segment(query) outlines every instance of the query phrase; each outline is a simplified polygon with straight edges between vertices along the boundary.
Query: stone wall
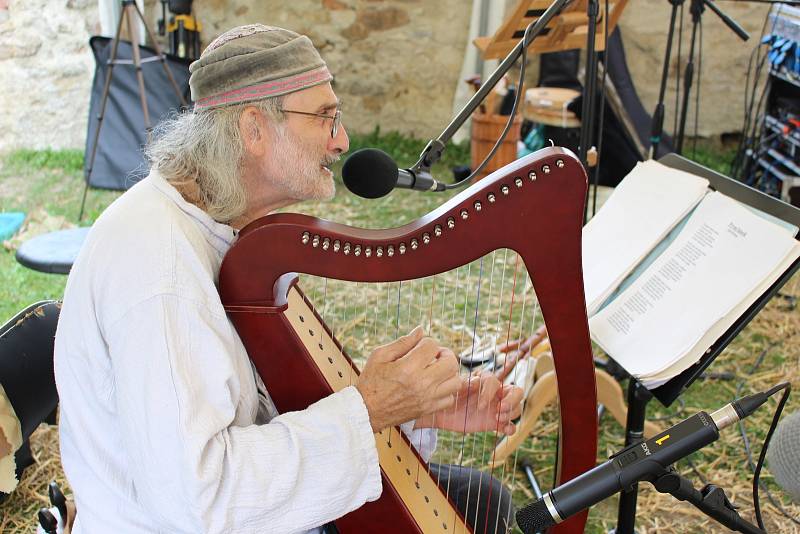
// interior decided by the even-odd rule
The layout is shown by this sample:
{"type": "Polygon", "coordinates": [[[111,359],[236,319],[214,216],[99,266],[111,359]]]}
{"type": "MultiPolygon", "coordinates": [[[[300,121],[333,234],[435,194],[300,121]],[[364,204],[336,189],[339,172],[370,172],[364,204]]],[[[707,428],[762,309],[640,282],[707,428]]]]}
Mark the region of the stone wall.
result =
{"type": "MultiPolygon", "coordinates": [[[[723,133],[741,131],[744,114],[744,87],[749,58],[759,41],[761,30],[770,6],[754,2],[717,2],[719,7],[746,30],[752,36],[744,43],[713,12],[706,10],[702,16],[703,49],[700,102],[701,111],[698,123],[698,134],[703,137],[718,136],[723,133]]],[[[671,6],[668,0],[631,0],[620,22],[628,64],[638,92],[648,113],[652,114],[657,102],[669,25],[671,6]]],[[[675,113],[675,83],[677,59],[677,28],[671,61],[671,78],[666,100],[665,130],[672,133],[675,113]]],[[[681,63],[681,80],[689,47],[691,32],[690,2],[686,0],[684,10],[685,24],[681,63]]],[[[686,127],[687,136],[694,133],[694,91],[686,127]]],[[[695,89],[697,81],[699,65],[695,63],[695,89]]]]}
{"type": "Polygon", "coordinates": [[[450,120],[453,98],[467,40],[471,3],[463,0],[385,0],[296,0],[290,3],[274,0],[255,2],[220,0],[195,0],[195,9],[206,23],[203,33],[204,43],[234,25],[257,22],[289,28],[309,36],[322,53],[335,77],[335,90],[343,101],[346,126],[359,131],[370,131],[378,124],[384,131],[395,130],[425,138],[437,135],[450,120]]]}
{"type": "Polygon", "coordinates": [[[83,148],[85,139],[90,87],[94,69],[94,62],[88,43],[89,37],[97,31],[97,0],[0,0],[0,153],[17,148],[83,148]]]}
{"type": "MultiPolygon", "coordinates": [[[[471,3],[463,0],[296,0],[290,3],[274,0],[194,0],[195,11],[204,25],[202,36],[205,43],[223,31],[237,24],[256,22],[284,26],[309,35],[322,52],[335,76],[335,89],[345,104],[345,121],[350,131],[369,132],[378,124],[383,131],[396,130],[425,139],[438,134],[452,117],[452,103],[467,42],[471,3]]],[[[90,85],[94,67],[87,38],[98,31],[97,0],[0,0],[0,153],[17,148],[83,148],[85,136],[90,85]]],[[[757,40],[768,7],[757,3],[725,3],[720,5],[754,36],[744,44],[708,10],[704,16],[700,135],[711,136],[740,129],[743,115],[743,90],[748,58],[757,40]]],[[[621,20],[629,66],[646,109],[651,113],[656,103],[671,4],[666,0],[632,0],[621,20]]],[[[161,11],[158,0],[145,0],[152,30],[161,11]]],[[[668,92],[666,128],[671,131],[674,96],[668,92]]],[[[693,131],[692,115],[686,131],[693,131]]],[[[688,31],[683,52],[688,49],[688,31]]],[[[678,58],[673,54],[673,71],[678,58]]],[[[687,29],[689,15],[686,1],[687,29]]]]}

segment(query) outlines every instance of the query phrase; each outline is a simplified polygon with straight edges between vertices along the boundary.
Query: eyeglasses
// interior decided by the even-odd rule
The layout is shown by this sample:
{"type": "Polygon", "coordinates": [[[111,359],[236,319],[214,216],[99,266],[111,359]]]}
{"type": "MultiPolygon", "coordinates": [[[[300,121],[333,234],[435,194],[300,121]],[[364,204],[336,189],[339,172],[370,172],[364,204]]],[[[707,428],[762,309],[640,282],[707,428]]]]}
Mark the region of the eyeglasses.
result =
{"type": "Polygon", "coordinates": [[[317,117],[327,119],[332,119],[332,124],[330,133],[332,138],[335,138],[338,132],[338,130],[341,124],[341,110],[337,109],[333,115],[327,115],[323,114],[299,111],[290,110],[282,109],[281,111],[285,113],[291,113],[301,115],[317,117]]]}

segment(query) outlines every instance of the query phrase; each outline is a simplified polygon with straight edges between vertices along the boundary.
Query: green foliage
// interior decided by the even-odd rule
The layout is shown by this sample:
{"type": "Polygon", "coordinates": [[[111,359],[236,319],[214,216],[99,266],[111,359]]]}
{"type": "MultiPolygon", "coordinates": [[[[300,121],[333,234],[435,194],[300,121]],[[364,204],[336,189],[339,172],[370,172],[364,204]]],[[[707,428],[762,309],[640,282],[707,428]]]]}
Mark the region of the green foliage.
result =
{"type": "Polygon", "coordinates": [[[698,145],[695,150],[691,148],[683,153],[690,159],[702,165],[725,175],[729,175],[731,164],[736,155],[736,150],[732,148],[724,149],[715,148],[705,145],[698,145]]]}
{"type": "Polygon", "coordinates": [[[32,170],[53,169],[60,169],[69,172],[73,172],[82,171],[84,162],[83,152],[79,150],[57,150],[49,149],[41,150],[23,149],[12,152],[6,159],[5,163],[10,166],[20,168],[26,167],[32,170]]]}
{"type": "MultiPolygon", "coordinates": [[[[405,136],[397,132],[381,133],[380,128],[376,127],[370,134],[353,134],[350,138],[350,152],[367,147],[380,149],[390,154],[401,167],[406,167],[415,163],[418,159],[428,140],[417,139],[405,136]]],[[[445,180],[451,177],[450,170],[453,166],[469,164],[470,158],[469,142],[456,144],[449,141],[438,165],[433,167],[439,172],[438,176],[445,180]]]]}

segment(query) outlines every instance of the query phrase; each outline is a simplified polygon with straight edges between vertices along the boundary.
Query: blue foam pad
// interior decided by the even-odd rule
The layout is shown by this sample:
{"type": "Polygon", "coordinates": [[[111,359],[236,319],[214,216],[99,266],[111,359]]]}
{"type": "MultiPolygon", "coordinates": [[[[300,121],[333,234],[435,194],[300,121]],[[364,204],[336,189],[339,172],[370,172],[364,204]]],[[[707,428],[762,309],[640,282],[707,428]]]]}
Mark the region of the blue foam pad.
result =
{"type": "Polygon", "coordinates": [[[5,213],[0,213],[0,241],[6,240],[13,236],[22,225],[25,219],[25,213],[21,212],[7,212],[5,213]]]}

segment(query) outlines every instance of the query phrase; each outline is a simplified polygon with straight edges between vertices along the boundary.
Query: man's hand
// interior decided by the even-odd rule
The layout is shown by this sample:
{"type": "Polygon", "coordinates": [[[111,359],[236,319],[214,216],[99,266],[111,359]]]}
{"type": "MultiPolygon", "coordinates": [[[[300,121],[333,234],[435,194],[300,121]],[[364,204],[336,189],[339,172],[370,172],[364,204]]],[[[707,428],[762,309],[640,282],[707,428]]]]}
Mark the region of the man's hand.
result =
{"type": "Polygon", "coordinates": [[[453,352],[440,346],[432,338],[424,337],[422,327],[417,327],[409,334],[376,349],[369,357],[356,385],[366,405],[374,432],[437,412],[452,411],[457,393],[462,386],[458,371],[458,362],[453,352]]]}
{"type": "Polygon", "coordinates": [[[457,400],[455,407],[448,408],[431,415],[418,419],[415,426],[418,428],[431,427],[462,432],[498,431],[508,435],[513,434],[516,429],[512,421],[520,416],[523,389],[513,386],[504,386],[493,373],[486,373],[461,378],[461,386],[456,396],[457,400]]]}

